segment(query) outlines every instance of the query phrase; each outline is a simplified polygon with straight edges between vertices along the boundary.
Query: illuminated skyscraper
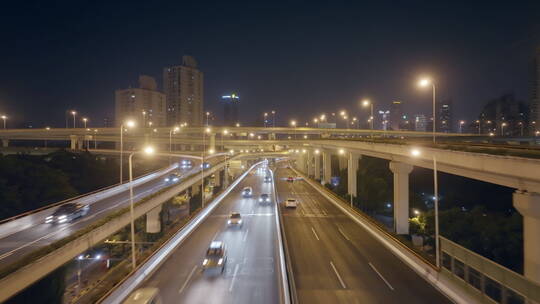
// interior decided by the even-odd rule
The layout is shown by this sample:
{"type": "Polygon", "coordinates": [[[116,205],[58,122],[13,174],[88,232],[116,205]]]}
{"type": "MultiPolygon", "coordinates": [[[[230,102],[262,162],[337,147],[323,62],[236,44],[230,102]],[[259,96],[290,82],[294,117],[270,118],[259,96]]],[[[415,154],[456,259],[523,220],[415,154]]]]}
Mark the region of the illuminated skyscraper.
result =
{"type": "Polygon", "coordinates": [[[222,95],[223,112],[224,116],[223,118],[224,126],[233,126],[240,121],[238,119],[239,97],[236,93],[233,93],[229,95],[222,95]]]}
{"type": "Polygon", "coordinates": [[[161,92],[157,91],[157,85],[155,79],[149,76],[141,75],[139,78],[139,88],[132,88],[116,90],[115,95],[115,124],[118,128],[126,119],[131,119],[137,121],[137,125],[142,126],[148,126],[151,121],[152,126],[161,127],[166,126],[166,100],[165,95],[161,92]]]}
{"type": "Polygon", "coordinates": [[[393,101],[390,108],[390,128],[393,130],[398,130],[402,129],[400,127],[403,120],[402,102],[400,101],[393,101]]]}
{"type": "Polygon", "coordinates": [[[451,99],[447,99],[439,103],[438,116],[437,118],[436,116],[437,124],[437,131],[441,132],[445,132],[448,133],[453,131],[453,127],[452,112],[453,108],[451,99]]]}
{"type": "Polygon", "coordinates": [[[163,80],[167,103],[167,125],[171,126],[186,122],[189,126],[199,126],[203,125],[203,105],[204,101],[203,94],[203,73],[197,69],[197,62],[192,56],[182,56],[182,65],[169,67],[164,68],[163,80]]]}

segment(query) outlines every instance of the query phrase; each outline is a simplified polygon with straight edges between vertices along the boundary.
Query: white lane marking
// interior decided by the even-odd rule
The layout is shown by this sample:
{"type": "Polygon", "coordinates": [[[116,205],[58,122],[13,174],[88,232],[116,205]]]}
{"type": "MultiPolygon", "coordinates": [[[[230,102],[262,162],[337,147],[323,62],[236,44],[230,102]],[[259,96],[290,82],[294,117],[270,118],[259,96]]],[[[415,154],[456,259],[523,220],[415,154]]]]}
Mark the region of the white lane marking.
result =
{"type": "Polygon", "coordinates": [[[236,264],[235,269],[234,271],[232,280],[229,288],[229,292],[231,292],[234,286],[234,284],[236,279],[237,271],[238,273],[239,264],[236,264]]]}
{"type": "Polygon", "coordinates": [[[249,229],[247,229],[245,233],[242,241],[245,242],[247,238],[248,232],[249,234],[249,229]]]}
{"type": "Polygon", "coordinates": [[[330,261],[330,264],[334,271],[343,289],[346,289],[347,288],[345,284],[337,270],[332,261],[330,261]]]}
{"type": "Polygon", "coordinates": [[[218,236],[220,232],[219,229],[218,232],[217,230],[215,234],[212,239],[212,240],[216,240],[216,239],[218,236]]]}
{"type": "Polygon", "coordinates": [[[197,265],[194,265],[194,266],[190,273],[186,279],[186,280],[180,289],[179,289],[178,293],[181,294],[189,282],[191,278],[195,272],[197,268],[197,265]]]}
{"type": "Polygon", "coordinates": [[[389,288],[389,289],[393,291],[394,289],[389,283],[381,274],[369,261],[368,263],[370,266],[378,275],[385,283],[389,288]]]}
{"type": "Polygon", "coordinates": [[[346,240],[351,241],[347,235],[342,231],[340,227],[338,227],[338,230],[340,233],[346,240]]]}
{"type": "MultiPolygon", "coordinates": [[[[108,208],[104,209],[89,216],[83,218],[67,225],[56,231],[54,231],[41,237],[9,251],[1,255],[0,256],[0,260],[5,258],[11,255],[15,252],[21,249],[25,248],[38,242],[49,238],[73,226],[89,220],[93,218],[99,214],[109,210],[125,202],[130,199],[126,199],[108,208]]],[[[152,191],[152,189],[144,192],[137,195],[137,197],[147,192],[152,191]]]]}
{"type": "Polygon", "coordinates": [[[320,240],[318,236],[313,227],[311,229],[314,235],[317,240],[320,240]]]}

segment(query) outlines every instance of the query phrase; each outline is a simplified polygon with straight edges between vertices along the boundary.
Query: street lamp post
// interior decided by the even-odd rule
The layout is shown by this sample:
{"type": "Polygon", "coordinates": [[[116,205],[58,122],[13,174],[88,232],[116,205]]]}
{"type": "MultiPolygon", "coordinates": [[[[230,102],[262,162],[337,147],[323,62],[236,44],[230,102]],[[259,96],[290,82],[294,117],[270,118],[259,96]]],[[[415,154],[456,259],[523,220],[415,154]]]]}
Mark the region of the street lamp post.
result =
{"type": "Polygon", "coordinates": [[[264,115],[264,126],[266,129],[267,125],[267,119],[268,113],[265,112],[264,115]]]}
{"type": "MultiPolygon", "coordinates": [[[[172,152],[172,134],[175,132],[179,131],[180,128],[177,126],[176,126],[170,130],[169,135],[169,154],[173,153],[172,152]]],[[[171,155],[169,155],[169,166],[171,163],[171,155]]]]}
{"type": "Polygon", "coordinates": [[[273,120],[273,126],[275,129],[275,115],[276,111],[274,110],[271,111],[273,117],[272,122],[273,120]]]}
{"type": "Polygon", "coordinates": [[[6,129],[6,121],[8,117],[6,115],[2,115],[1,117],[3,121],[3,129],[6,129]]]}
{"type": "MultiPolygon", "coordinates": [[[[129,172],[130,206],[131,228],[131,240],[132,262],[132,269],[134,270],[136,267],[136,261],[135,238],[134,215],[133,189],[133,185],[132,162],[132,158],[134,154],[139,152],[132,152],[129,156],[128,160],[129,166],[129,172]]],[[[149,146],[142,151],[147,154],[154,154],[154,148],[149,146]]]]}
{"type": "Polygon", "coordinates": [[[294,130],[294,136],[295,140],[297,139],[296,136],[296,125],[297,125],[296,121],[292,120],[294,121],[291,121],[291,125],[293,126],[294,130]]]}
{"type": "Polygon", "coordinates": [[[206,125],[208,128],[209,124],[209,118],[210,112],[206,112],[206,125]]]}
{"type": "Polygon", "coordinates": [[[501,124],[501,136],[504,136],[504,128],[507,124],[504,122],[502,123],[501,124]]]}
{"type": "MultiPolygon", "coordinates": [[[[432,157],[433,165],[433,169],[434,191],[434,206],[435,228],[435,248],[436,252],[435,253],[436,267],[440,269],[440,251],[439,228],[439,221],[438,204],[439,200],[438,189],[438,180],[437,159],[434,153],[432,157]]],[[[418,149],[412,149],[410,154],[414,157],[418,157],[421,155],[421,151],[418,149]]]]}
{"type": "Polygon", "coordinates": [[[224,130],[223,131],[221,137],[221,146],[223,150],[224,151],[225,151],[224,144],[224,138],[227,134],[228,136],[229,131],[226,129],[224,130]]]}
{"type": "Polygon", "coordinates": [[[73,128],[76,128],[76,116],[77,112],[75,111],[71,111],[71,113],[73,116],[73,128]]]}
{"type": "Polygon", "coordinates": [[[480,136],[481,132],[481,124],[480,120],[476,120],[476,122],[478,125],[478,133],[480,136]]]}
{"type": "MultiPolygon", "coordinates": [[[[374,125],[373,120],[374,122],[373,106],[373,102],[372,102],[369,100],[366,99],[362,101],[362,106],[365,107],[369,106],[370,108],[370,117],[368,121],[369,121],[370,125],[370,129],[372,130],[374,129],[374,125]]],[[[371,132],[370,137],[374,138],[373,137],[373,132],[371,132]]]]}
{"type": "MultiPolygon", "coordinates": [[[[122,123],[120,127],[120,184],[124,183],[123,182],[123,137],[124,127],[124,123],[122,123]]],[[[131,120],[130,120],[125,123],[127,127],[131,127],[130,128],[135,126],[135,122],[131,120]]]]}
{"type": "Polygon", "coordinates": [[[524,131],[523,133],[524,129],[523,122],[520,122],[518,123],[520,127],[520,135],[522,138],[524,131]]]}
{"type": "Polygon", "coordinates": [[[434,83],[430,79],[424,78],[419,81],[419,86],[424,87],[425,87],[431,84],[432,88],[432,95],[433,93],[432,100],[432,112],[433,122],[432,131],[433,143],[436,143],[436,92],[436,87],[434,83]]]}
{"type": "Polygon", "coordinates": [[[203,147],[202,154],[201,173],[201,201],[202,207],[203,209],[205,204],[204,189],[204,176],[205,158],[206,146],[205,141],[205,137],[206,133],[210,133],[211,131],[212,130],[208,127],[204,130],[203,135],[203,147]]]}
{"type": "Polygon", "coordinates": [[[87,127],[87,123],[88,119],[86,118],[82,118],[84,125],[85,130],[87,127]]]}
{"type": "Polygon", "coordinates": [[[461,120],[459,123],[459,133],[463,133],[463,126],[465,123],[465,121],[461,120]]]}

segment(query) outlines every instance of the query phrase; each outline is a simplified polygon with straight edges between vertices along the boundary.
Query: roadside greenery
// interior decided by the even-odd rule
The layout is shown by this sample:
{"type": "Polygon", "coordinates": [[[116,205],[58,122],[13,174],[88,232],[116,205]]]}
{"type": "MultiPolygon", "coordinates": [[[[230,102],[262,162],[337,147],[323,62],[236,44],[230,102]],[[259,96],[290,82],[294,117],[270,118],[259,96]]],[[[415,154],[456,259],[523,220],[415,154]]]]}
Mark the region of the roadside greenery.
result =
{"type": "MultiPolygon", "coordinates": [[[[7,218],[85,193],[109,186],[118,183],[118,159],[110,156],[105,157],[84,152],[76,153],[60,150],[43,156],[22,154],[14,155],[0,155],[0,220],[7,218]]],[[[151,162],[137,163],[134,169],[135,176],[163,167],[163,162],[151,162]]],[[[126,167],[125,173],[126,178],[128,172],[126,167]]]]}
{"type": "MultiPolygon", "coordinates": [[[[439,218],[441,235],[477,253],[517,272],[522,273],[523,263],[522,216],[513,208],[512,201],[513,189],[445,173],[439,172],[439,218]]],[[[357,176],[358,196],[353,199],[354,206],[387,227],[393,223],[393,177],[388,160],[363,156],[360,160],[357,176]]],[[[415,167],[409,177],[411,218],[410,223],[410,234],[416,234],[424,237],[425,247],[432,254],[434,245],[433,182],[433,170],[415,167]]],[[[350,198],[347,193],[347,168],[339,171],[340,184],[336,186],[324,185],[349,202],[350,198]]]]}

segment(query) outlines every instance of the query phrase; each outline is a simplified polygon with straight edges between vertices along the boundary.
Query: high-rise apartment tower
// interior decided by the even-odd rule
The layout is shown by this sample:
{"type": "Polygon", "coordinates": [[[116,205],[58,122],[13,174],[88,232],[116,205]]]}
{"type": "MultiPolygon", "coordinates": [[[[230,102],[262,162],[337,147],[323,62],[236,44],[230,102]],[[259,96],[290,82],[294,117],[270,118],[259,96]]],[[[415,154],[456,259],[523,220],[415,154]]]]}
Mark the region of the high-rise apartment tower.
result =
{"type": "Polygon", "coordinates": [[[199,126],[203,125],[203,105],[204,101],[203,94],[203,73],[197,69],[197,62],[192,56],[182,56],[182,65],[168,67],[164,68],[163,80],[164,84],[163,88],[166,95],[167,105],[167,123],[169,126],[178,125],[182,123],[186,123],[190,126],[199,126]]]}

